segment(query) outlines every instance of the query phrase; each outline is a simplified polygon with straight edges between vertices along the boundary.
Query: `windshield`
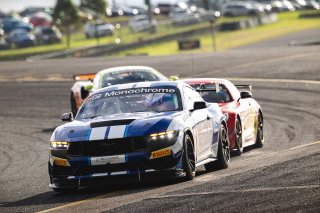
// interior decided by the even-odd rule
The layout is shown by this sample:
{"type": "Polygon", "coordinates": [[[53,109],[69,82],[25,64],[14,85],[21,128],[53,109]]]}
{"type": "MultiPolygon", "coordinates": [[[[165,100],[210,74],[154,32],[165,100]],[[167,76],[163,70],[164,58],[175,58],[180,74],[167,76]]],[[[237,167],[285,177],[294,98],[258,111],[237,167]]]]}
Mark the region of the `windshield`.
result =
{"type": "Polygon", "coordinates": [[[224,86],[226,85],[219,84],[219,88],[217,89],[215,84],[195,84],[191,86],[198,91],[201,96],[206,102],[213,103],[222,103],[231,102],[232,100],[226,87],[224,86]],[[200,91],[198,90],[203,89],[204,91],[200,91]],[[209,91],[205,91],[206,90],[211,90],[209,91]]]}
{"type": "Polygon", "coordinates": [[[147,88],[134,88],[122,90],[107,91],[105,92],[91,95],[85,102],[80,109],[76,117],[77,120],[84,119],[93,118],[99,116],[111,115],[123,113],[146,112],[162,112],[182,110],[181,98],[178,88],[159,87],[147,88]]]}
{"type": "Polygon", "coordinates": [[[106,74],[103,76],[102,83],[102,88],[105,87],[118,84],[132,83],[136,82],[153,81],[157,81],[161,80],[159,77],[151,72],[148,72],[135,70],[133,71],[115,72],[106,74]]]}

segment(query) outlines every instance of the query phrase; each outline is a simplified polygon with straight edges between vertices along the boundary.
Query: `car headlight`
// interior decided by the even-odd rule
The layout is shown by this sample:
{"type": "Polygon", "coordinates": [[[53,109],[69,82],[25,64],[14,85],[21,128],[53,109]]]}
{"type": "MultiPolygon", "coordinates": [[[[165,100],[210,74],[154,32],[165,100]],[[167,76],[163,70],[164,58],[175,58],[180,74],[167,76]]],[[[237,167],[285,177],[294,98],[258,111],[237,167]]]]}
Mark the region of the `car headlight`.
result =
{"type": "Polygon", "coordinates": [[[50,143],[50,147],[53,149],[60,149],[65,150],[69,148],[69,142],[55,141],[51,141],[50,143]]]}
{"type": "Polygon", "coordinates": [[[163,140],[165,139],[170,140],[177,137],[179,133],[179,131],[173,130],[170,131],[162,132],[150,134],[149,136],[151,139],[152,140],[163,140]]]}

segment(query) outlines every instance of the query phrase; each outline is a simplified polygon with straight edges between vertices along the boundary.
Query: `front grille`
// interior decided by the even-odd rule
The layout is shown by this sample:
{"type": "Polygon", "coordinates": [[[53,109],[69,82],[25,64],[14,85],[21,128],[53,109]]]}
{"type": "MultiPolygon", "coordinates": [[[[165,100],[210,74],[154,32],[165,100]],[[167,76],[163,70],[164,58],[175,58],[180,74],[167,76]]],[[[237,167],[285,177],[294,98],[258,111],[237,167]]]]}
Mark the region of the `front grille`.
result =
{"type": "Polygon", "coordinates": [[[145,150],[148,148],[146,139],[142,137],[129,137],[131,138],[112,139],[95,141],[79,142],[71,143],[69,148],[68,151],[68,155],[71,156],[98,156],[115,155],[134,152],[139,151],[145,150]]]}

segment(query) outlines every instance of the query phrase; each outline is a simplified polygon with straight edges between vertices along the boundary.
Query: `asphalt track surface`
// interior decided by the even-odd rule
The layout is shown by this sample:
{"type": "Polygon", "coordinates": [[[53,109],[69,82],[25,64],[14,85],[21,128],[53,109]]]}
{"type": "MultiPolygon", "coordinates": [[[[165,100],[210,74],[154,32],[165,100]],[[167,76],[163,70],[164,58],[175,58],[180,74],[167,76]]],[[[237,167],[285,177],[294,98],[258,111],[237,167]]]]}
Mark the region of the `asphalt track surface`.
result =
{"type": "Polygon", "coordinates": [[[311,30],[223,52],[156,57],[100,58],[7,62],[0,62],[0,212],[34,212],[38,211],[59,212],[102,212],[106,211],[119,212],[169,211],[180,212],[320,212],[320,141],[320,91],[320,46],[293,46],[287,45],[294,40],[300,42],[320,37],[320,30],[311,30]],[[107,186],[84,189],[75,194],[69,195],[56,194],[48,188],[49,180],[47,172],[48,149],[50,136],[55,127],[63,123],[59,120],[61,114],[69,111],[69,90],[72,84],[72,75],[77,73],[94,72],[104,68],[121,65],[145,65],[154,67],[167,75],[175,74],[184,77],[219,77],[230,78],[233,82],[253,84],[253,95],[262,106],[265,119],[265,146],[260,149],[247,148],[242,156],[231,158],[230,168],[209,173],[200,168],[194,181],[167,180],[107,186]]]}

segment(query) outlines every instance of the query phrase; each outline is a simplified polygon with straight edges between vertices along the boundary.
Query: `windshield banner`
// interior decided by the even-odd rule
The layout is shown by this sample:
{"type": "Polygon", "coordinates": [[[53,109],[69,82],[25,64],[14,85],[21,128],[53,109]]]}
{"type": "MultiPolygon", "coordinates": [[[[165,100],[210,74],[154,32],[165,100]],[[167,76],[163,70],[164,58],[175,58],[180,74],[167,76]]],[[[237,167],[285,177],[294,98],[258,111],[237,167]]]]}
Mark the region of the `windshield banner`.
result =
{"type": "Polygon", "coordinates": [[[107,92],[92,95],[91,100],[96,100],[111,97],[127,95],[139,94],[152,93],[176,93],[177,89],[178,88],[152,88],[148,87],[150,88],[133,88],[121,90],[115,91],[117,90],[109,91],[105,91],[107,92]]]}

